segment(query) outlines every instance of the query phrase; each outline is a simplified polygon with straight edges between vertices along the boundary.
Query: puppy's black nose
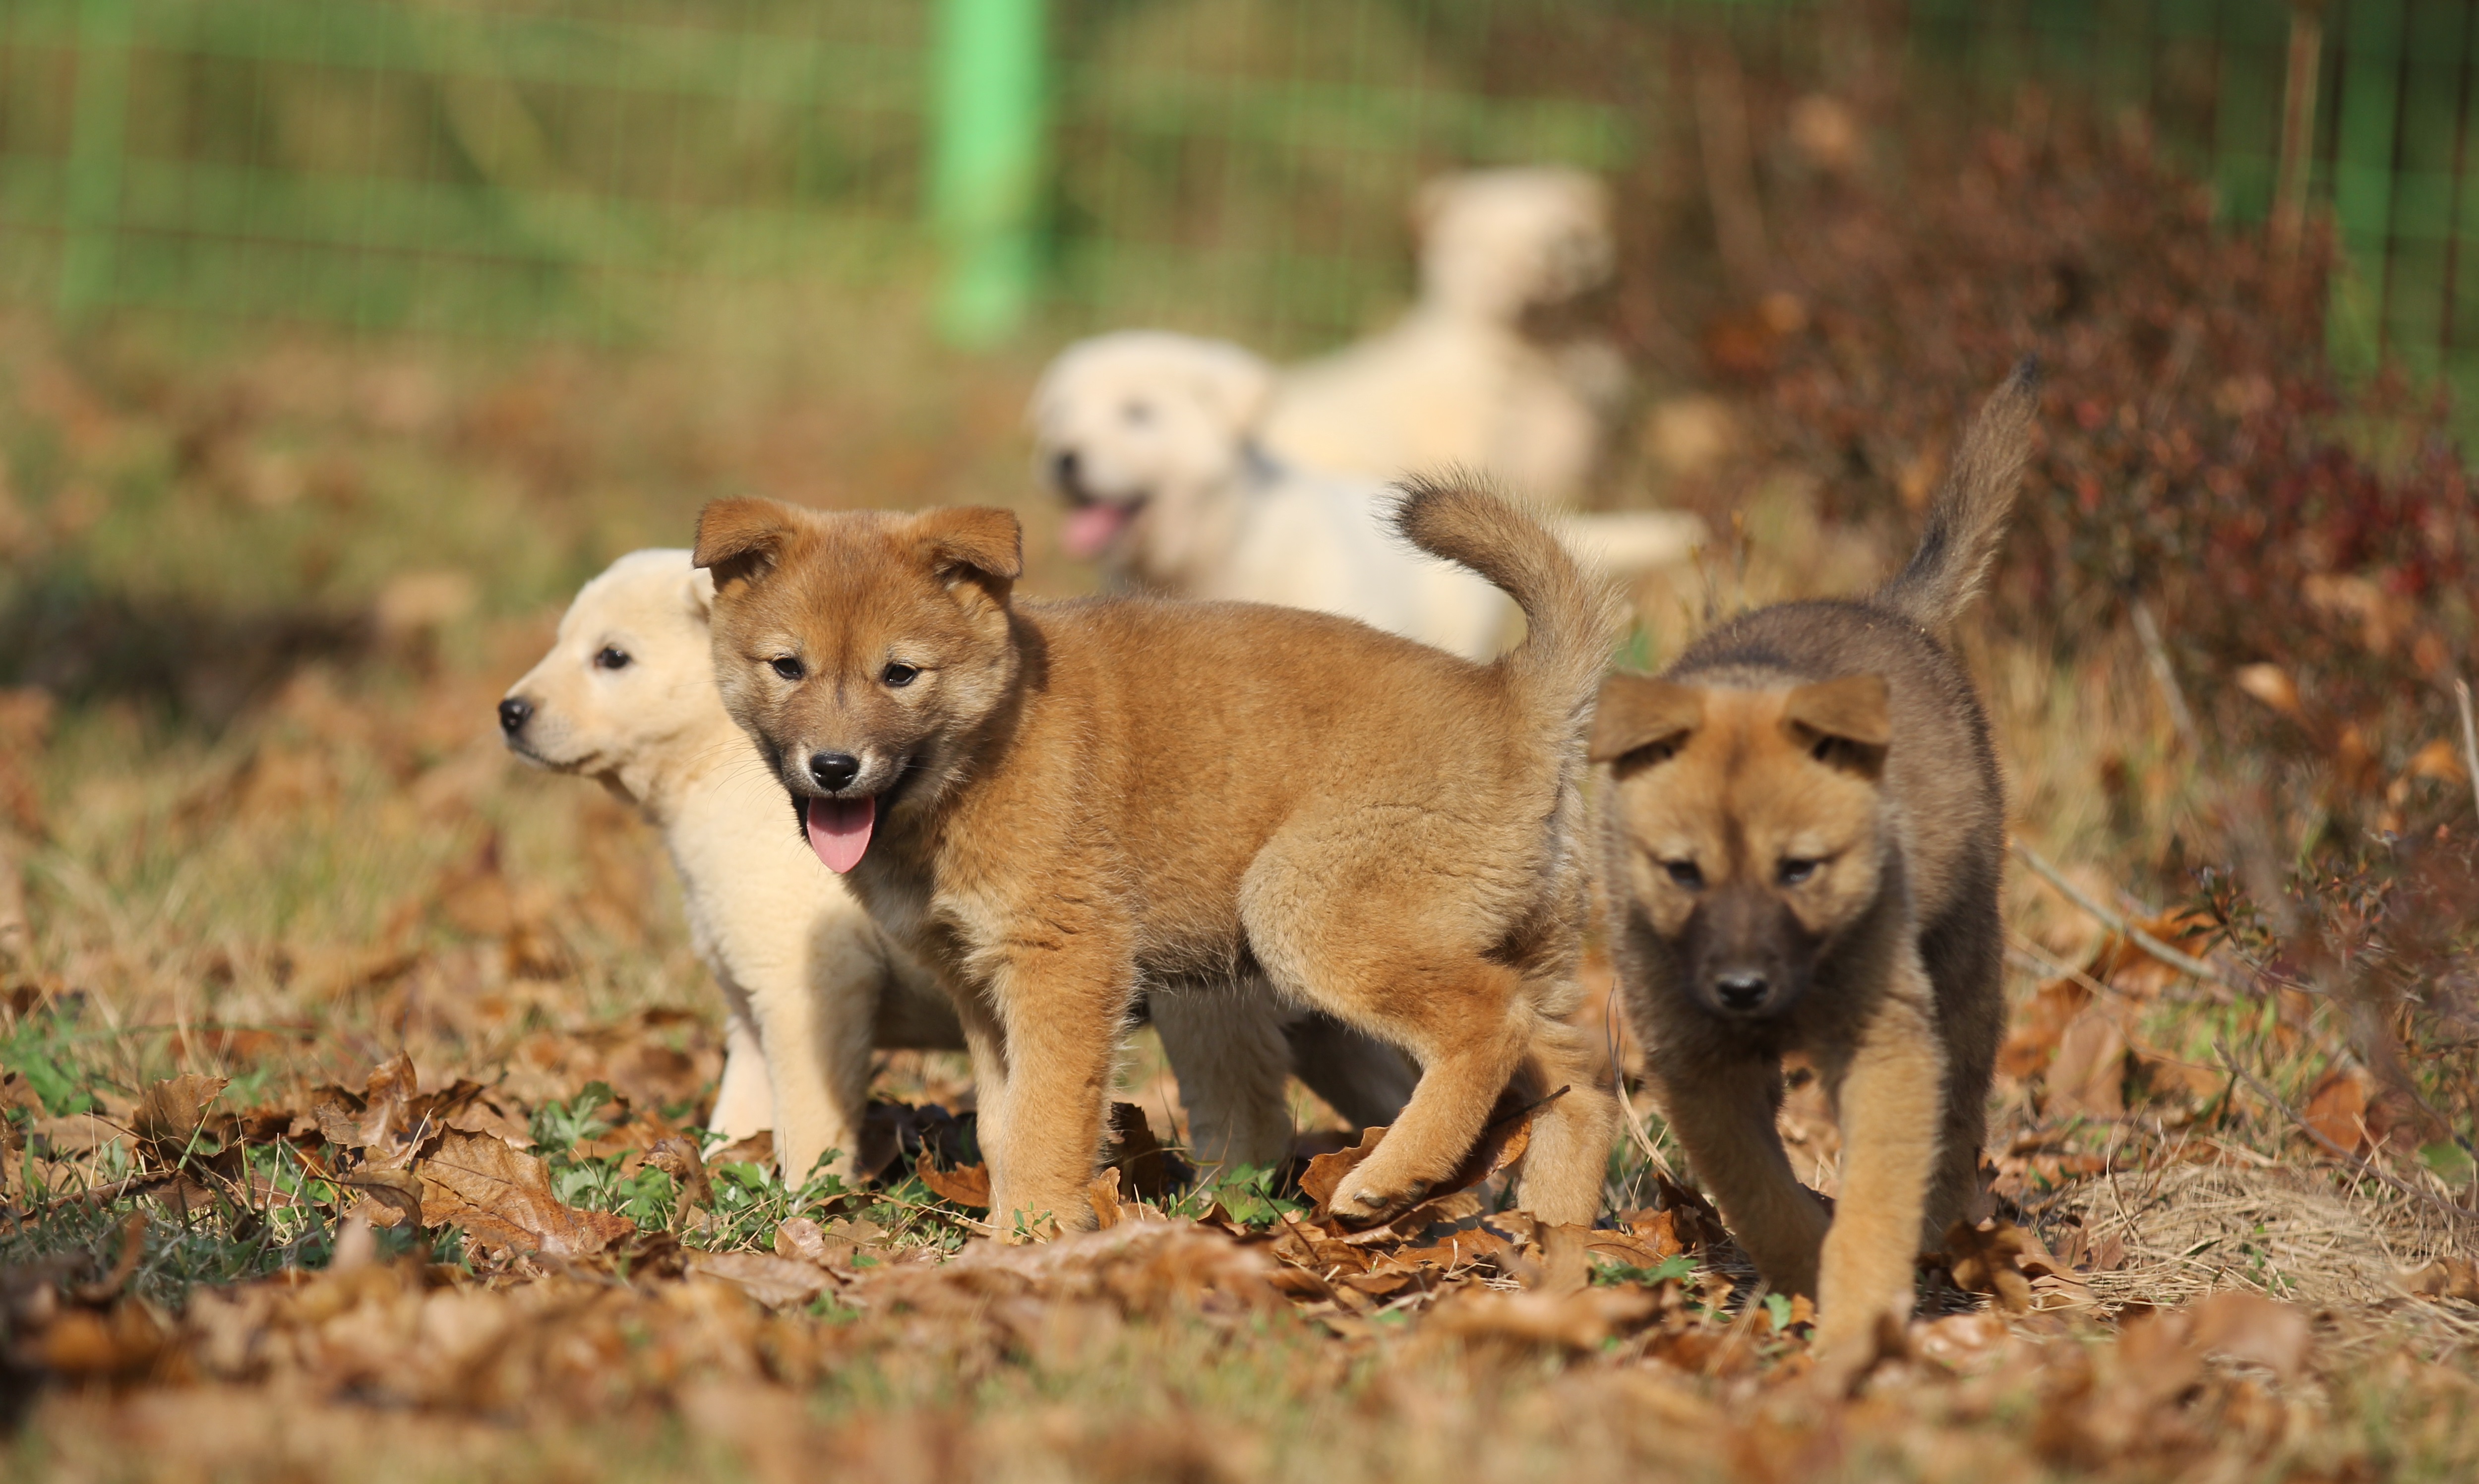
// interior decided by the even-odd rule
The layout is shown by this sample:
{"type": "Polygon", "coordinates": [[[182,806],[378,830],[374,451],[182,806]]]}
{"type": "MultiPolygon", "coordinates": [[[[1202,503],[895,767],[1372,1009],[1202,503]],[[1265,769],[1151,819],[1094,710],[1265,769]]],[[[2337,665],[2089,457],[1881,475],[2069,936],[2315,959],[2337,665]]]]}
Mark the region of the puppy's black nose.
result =
{"type": "Polygon", "coordinates": [[[1078,454],[1072,450],[1064,450],[1055,454],[1052,465],[1053,481],[1063,491],[1073,491],[1076,487],[1080,465],[1078,454]]]}
{"type": "Polygon", "coordinates": [[[808,771],[813,780],[821,787],[831,791],[838,791],[850,785],[860,770],[859,760],[851,755],[838,753],[818,753],[808,758],[808,771]]]}
{"type": "Polygon", "coordinates": [[[532,704],[521,698],[509,697],[499,703],[498,708],[498,722],[504,733],[512,736],[523,729],[534,712],[532,704]]]}
{"type": "Polygon", "coordinates": [[[1739,971],[1717,976],[1715,986],[1719,998],[1725,1009],[1736,1011],[1748,1011],[1755,1009],[1764,1001],[1769,985],[1763,975],[1748,971],[1739,971]]]}

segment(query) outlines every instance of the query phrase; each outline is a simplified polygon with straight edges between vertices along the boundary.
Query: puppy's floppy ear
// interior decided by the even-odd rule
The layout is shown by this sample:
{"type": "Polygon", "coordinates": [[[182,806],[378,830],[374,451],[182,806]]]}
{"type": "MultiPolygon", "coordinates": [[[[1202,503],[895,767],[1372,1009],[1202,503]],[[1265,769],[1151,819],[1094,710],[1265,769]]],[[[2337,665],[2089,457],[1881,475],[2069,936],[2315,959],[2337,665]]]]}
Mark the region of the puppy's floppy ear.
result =
{"type": "Polygon", "coordinates": [[[1234,435],[1254,433],[1271,405],[1276,384],[1274,371],[1263,358],[1237,345],[1215,342],[1200,343],[1193,378],[1201,399],[1234,435]]]}
{"type": "Polygon", "coordinates": [[[1660,747],[1674,750],[1703,721],[1703,695],[1696,689],[1648,677],[1621,672],[1609,676],[1601,688],[1588,746],[1588,759],[1594,763],[1611,761],[1648,748],[1660,747]]]}
{"type": "Polygon", "coordinates": [[[773,500],[744,498],[708,502],[700,512],[692,566],[709,571],[717,589],[761,577],[774,567],[783,542],[794,530],[794,511],[773,500]]]}
{"type": "Polygon", "coordinates": [[[1888,687],[1881,676],[1860,674],[1791,689],[1785,698],[1782,724],[1794,740],[1827,765],[1846,767],[1873,779],[1879,774],[1892,737],[1888,687]]]}
{"type": "Polygon", "coordinates": [[[915,533],[933,567],[945,576],[971,576],[995,588],[1000,595],[1022,574],[1022,539],[1020,520],[1010,511],[989,507],[942,507],[924,512],[915,518],[915,533]]]}

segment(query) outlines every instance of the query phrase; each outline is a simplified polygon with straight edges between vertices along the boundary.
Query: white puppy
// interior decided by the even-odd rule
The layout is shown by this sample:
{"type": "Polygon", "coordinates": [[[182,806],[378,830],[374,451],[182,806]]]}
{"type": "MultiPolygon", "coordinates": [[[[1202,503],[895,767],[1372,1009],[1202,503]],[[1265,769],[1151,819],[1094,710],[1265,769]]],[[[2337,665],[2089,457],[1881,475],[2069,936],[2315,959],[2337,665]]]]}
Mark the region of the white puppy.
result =
{"type": "Polygon", "coordinates": [[[753,745],[725,712],[713,678],[708,617],[713,585],[681,550],[630,552],[584,586],[562,620],[553,648],[498,704],[505,742],[529,761],[600,780],[660,831],[683,889],[693,945],[725,991],[727,1062],[711,1124],[730,1139],[771,1127],[786,1177],[799,1180],[830,1147],[843,1151],[836,1169],[849,1175],[858,1143],[874,1047],[961,1047],[956,1012],[936,982],[885,940],[842,884],[807,850],[753,745]]]}
{"type": "MultiPolygon", "coordinates": [[[[583,587],[563,618],[552,649],[498,704],[505,742],[528,761],[601,780],[660,831],[680,881],[694,946],[726,992],[727,1059],[712,1127],[728,1139],[772,1128],[786,1177],[802,1178],[829,1148],[842,1150],[835,1171],[850,1176],[862,1127],[873,1048],[963,1049],[962,1031],[942,987],[874,926],[841,882],[817,860],[750,739],[726,714],[713,676],[709,621],[713,583],[682,549],[630,552],[583,587]]],[[[1290,1148],[1285,1077],[1293,1071],[1356,1124],[1388,1124],[1408,1097],[1416,1075],[1397,1053],[1330,1019],[1267,1003],[1250,1022],[1258,1034],[1211,1038],[1190,1035],[1191,1008],[1177,996],[1158,996],[1152,1009],[1181,1085],[1194,1150],[1204,1158],[1273,1163],[1290,1148]]]]}
{"type": "MultiPolygon", "coordinates": [[[[1395,538],[1384,523],[1383,487],[1367,480],[1309,473],[1287,465],[1261,449],[1255,434],[1274,386],[1268,363],[1237,345],[1165,332],[1130,330],[1079,342],[1054,360],[1036,389],[1030,414],[1044,474],[1070,506],[1062,539],[1071,555],[1104,559],[1125,579],[1183,597],[1272,602],[1337,613],[1479,660],[1494,656],[1515,614],[1503,594],[1465,570],[1431,559],[1395,538]]],[[[1577,553],[1611,575],[1638,572],[1684,557],[1702,532],[1695,518],[1665,513],[1563,516],[1564,533],[1577,553]]]]}
{"type": "Polygon", "coordinates": [[[1546,347],[1526,334],[1526,316],[1569,301],[1607,281],[1615,259],[1607,192],[1595,177],[1572,169],[1538,167],[1489,170],[1439,178],[1422,189],[1415,212],[1421,238],[1419,299],[1403,319],[1384,333],[1286,372],[1264,428],[1267,448],[1304,466],[1388,479],[1457,465],[1497,475],[1522,495],[1555,505],[1572,505],[1592,479],[1626,378],[1614,349],[1595,338],[1546,347]]]}

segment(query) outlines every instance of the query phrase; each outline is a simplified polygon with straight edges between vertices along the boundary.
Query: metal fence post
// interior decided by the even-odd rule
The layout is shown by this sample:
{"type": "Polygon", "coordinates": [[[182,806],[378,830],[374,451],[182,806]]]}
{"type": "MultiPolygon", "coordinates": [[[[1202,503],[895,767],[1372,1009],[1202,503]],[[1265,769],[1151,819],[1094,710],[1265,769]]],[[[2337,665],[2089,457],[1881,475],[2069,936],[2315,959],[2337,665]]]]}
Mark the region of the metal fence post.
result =
{"type": "Polygon", "coordinates": [[[1038,270],[1045,123],[1044,0],[940,0],[933,55],[933,136],[928,195],[932,221],[944,254],[945,280],[937,309],[938,326],[950,339],[971,345],[998,342],[1020,324],[1034,295],[1038,270]]]}
{"type": "Polygon", "coordinates": [[[129,47],[132,28],[130,0],[84,0],[79,9],[77,69],[72,133],[66,176],[64,225],[57,299],[63,317],[77,317],[105,304],[113,296],[128,95],[129,47]]]}

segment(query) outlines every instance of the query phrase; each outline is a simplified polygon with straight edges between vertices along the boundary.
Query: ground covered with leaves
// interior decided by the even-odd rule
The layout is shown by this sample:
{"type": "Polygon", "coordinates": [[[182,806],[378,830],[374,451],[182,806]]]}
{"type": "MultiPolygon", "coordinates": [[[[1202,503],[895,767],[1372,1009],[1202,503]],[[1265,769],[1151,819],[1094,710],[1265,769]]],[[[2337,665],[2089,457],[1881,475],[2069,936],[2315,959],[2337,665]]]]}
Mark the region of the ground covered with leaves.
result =
{"type": "MultiPolygon", "coordinates": [[[[2227,233],[2140,144],[2038,118],[1877,169],[1831,158],[1768,179],[1774,207],[1807,225],[1758,302],[1655,295],[1645,417],[1608,499],[1697,504],[1730,534],[1697,575],[1647,585],[1639,659],[1739,602],[1859,585],[1890,561],[1969,401],[2026,347],[2052,366],[2024,522],[1973,650],[2013,782],[2017,864],[2008,887],[2012,1010],[1987,1148],[1990,1214],[1922,1260],[1919,1318],[1853,1398],[1821,1396],[1808,1379],[1806,1301],[1764,1291],[1678,1161],[1618,1018],[1597,1000],[1634,1108],[1595,1228],[1538,1228],[1503,1199],[1529,1113],[1502,1108],[1458,1188],[1373,1233],[1324,1220],[1319,1200],[1370,1141],[1300,1092],[1301,1157],[1278,1171],[1188,1168],[1174,1089],[1142,1034],[1130,1048],[1090,1234],[1031,1246],[995,1240],[958,1059],[885,1054],[857,1179],[782,1180],[762,1139],[718,1148],[702,1126],[721,1066],[719,1020],[654,840],[599,789],[513,767],[492,734],[490,704],[539,653],[567,593],[620,550],[681,542],[703,499],[754,488],[834,506],[1006,499],[1026,512],[1035,591],[1075,590],[1016,438],[1033,362],[945,360],[854,314],[643,357],[500,356],[301,342],[201,348],[157,331],[0,334],[0,1422],[13,1473],[65,1478],[809,1476],[1232,1480],[1280,1477],[2456,1479],[2479,1471],[2479,978],[2472,961],[2473,758],[2450,682],[2472,670],[2469,491],[2434,409],[2403,388],[2336,389],[2320,368],[2318,247],[2282,257],[2227,233]]],[[[1793,1066],[1779,1123],[1802,1179],[1833,1194],[1836,1132],[1812,1076],[1793,1066]]]]}

